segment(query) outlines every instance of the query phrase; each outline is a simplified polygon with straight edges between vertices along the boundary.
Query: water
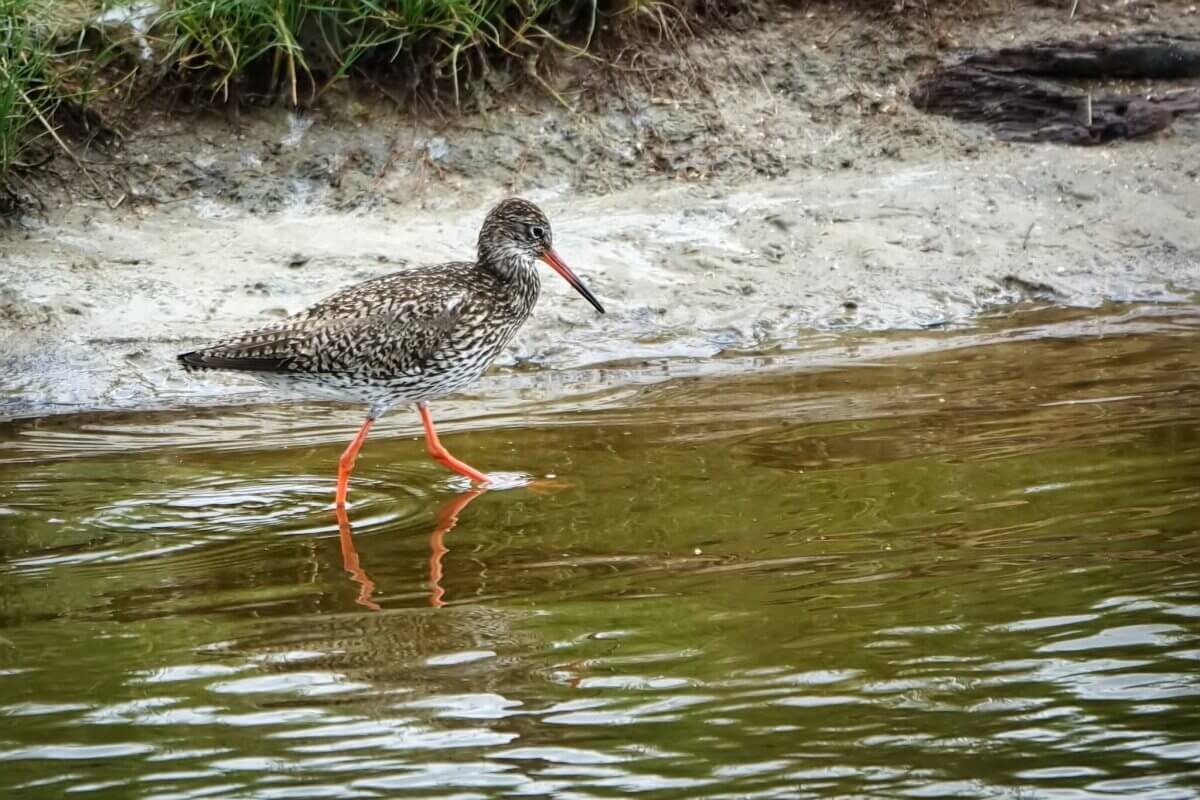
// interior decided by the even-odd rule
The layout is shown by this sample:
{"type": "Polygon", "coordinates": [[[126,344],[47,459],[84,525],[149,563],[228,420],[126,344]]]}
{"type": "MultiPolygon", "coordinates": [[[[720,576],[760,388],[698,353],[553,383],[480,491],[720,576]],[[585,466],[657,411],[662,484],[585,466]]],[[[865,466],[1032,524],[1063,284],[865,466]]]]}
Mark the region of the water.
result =
{"type": "Polygon", "coordinates": [[[369,440],[352,486],[351,532],[329,511],[334,461],[358,421],[355,412],[318,405],[53,418],[0,425],[0,786],[5,797],[628,797],[1200,797],[1200,317],[1193,306],[1030,313],[977,330],[891,337],[844,336],[824,352],[725,357],[691,378],[688,364],[646,368],[666,378],[542,402],[505,400],[502,413],[446,423],[445,444],[481,468],[560,475],[556,490],[469,493],[424,457],[415,422],[400,412],[369,440]]]}

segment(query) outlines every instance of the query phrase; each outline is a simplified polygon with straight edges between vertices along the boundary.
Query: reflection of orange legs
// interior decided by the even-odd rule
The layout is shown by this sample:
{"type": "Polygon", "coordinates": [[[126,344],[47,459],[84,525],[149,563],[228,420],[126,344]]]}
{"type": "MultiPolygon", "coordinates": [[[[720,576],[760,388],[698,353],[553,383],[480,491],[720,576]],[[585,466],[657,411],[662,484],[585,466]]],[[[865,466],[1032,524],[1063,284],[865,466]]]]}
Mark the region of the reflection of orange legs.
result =
{"type": "Polygon", "coordinates": [[[374,421],[373,417],[368,416],[361,427],[356,436],[343,453],[339,460],[338,483],[335,498],[335,507],[341,511],[345,509],[349,478],[360,449],[365,441],[369,431],[374,421]]]}
{"type": "Polygon", "coordinates": [[[358,604],[372,610],[380,610],[380,606],[370,599],[376,585],[360,566],[359,557],[354,544],[351,527],[344,506],[340,505],[335,509],[338,522],[342,556],[344,569],[360,587],[360,591],[356,600],[358,604]]]}
{"type": "Polygon", "coordinates": [[[443,600],[444,590],[440,583],[443,573],[442,558],[448,551],[443,542],[444,536],[458,524],[458,516],[472,501],[485,492],[485,489],[474,489],[458,496],[443,506],[438,513],[435,526],[430,538],[430,604],[434,607],[441,607],[445,604],[443,600]]]}
{"type": "Polygon", "coordinates": [[[570,675],[570,677],[566,682],[567,685],[574,689],[580,688],[584,675],[588,668],[588,663],[585,659],[569,662],[561,667],[562,671],[570,675]]]}
{"type": "Polygon", "coordinates": [[[477,483],[486,484],[491,482],[487,475],[459,460],[452,456],[440,442],[426,403],[421,401],[417,406],[424,427],[427,451],[429,455],[443,465],[477,483]]]}
{"type": "MultiPolygon", "coordinates": [[[[440,584],[443,574],[442,558],[449,551],[444,545],[444,536],[457,525],[459,514],[475,499],[487,490],[478,488],[456,496],[439,509],[430,539],[429,580],[431,590],[430,604],[435,607],[443,607],[444,590],[440,584]]],[[[359,558],[353,539],[352,529],[345,508],[340,506],[335,511],[338,520],[343,568],[361,588],[355,603],[372,610],[380,610],[380,606],[371,599],[376,585],[361,566],[359,558]]]]}

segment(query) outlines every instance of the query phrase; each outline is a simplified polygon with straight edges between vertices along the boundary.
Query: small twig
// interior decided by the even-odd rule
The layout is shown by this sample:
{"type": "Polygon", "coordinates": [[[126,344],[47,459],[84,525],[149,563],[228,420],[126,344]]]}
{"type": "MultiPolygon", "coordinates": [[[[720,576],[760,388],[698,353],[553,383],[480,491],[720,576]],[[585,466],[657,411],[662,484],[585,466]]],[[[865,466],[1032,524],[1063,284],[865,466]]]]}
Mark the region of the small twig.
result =
{"type": "Polygon", "coordinates": [[[1031,222],[1024,236],[1022,246],[1022,251],[1026,250],[1029,242],[1030,236],[1036,224],[1036,220],[1035,222],[1031,222]]]}
{"type": "Polygon", "coordinates": [[[518,163],[508,183],[508,190],[510,194],[515,193],[517,185],[522,178],[526,166],[529,159],[529,148],[525,148],[522,153],[518,163]]]}
{"type": "Polygon", "coordinates": [[[554,89],[543,77],[534,70],[530,72],[532,76],[558,103],[568,114],[572,116],[576,115],[576,111],[559,92],[554,89]]]}
{"type": "Polygon", "coordinates": [[[115,203],[111,201],[107,194],[84,164],[66,144],[46,118],[31,100],[23,89],[18,89],[19,94],[48,133],[81,171],[95,189],[110,210],[115,210],[125,198],[124,193],[115,203]]]}
{"type": "Polygon", "coordinates": [[[434,159],[426,148],[421,154],[420,163],[436,172],[439,179],[444,180],[446,176],[446,170],[434,159]]]}
{"type": "Polygon", "coordinates": [[[1069,15],[1069,19],[1073,19],[1076,13],[1079,4],[1079,0],[1073,0],[1069,15]]]}
{"type": "MultiPolygon", "coordinates": [[[[377,193],[385,178],[401,155],[399,140],[398,135],[394,141],[388,157],[384,165],[380,170],[372,184],[370,191],[372,195],[377,193]]],[[[414,125],[411,134],[406,152],[411,153],[415,151],[417,135],[417,130],[414,125]]]]}
{"type": "Polygon", "coordinates": [[[1093,124],[1093,117],[1092,96],[1090,92],[1089,92],[1086,98],[1086,123],[1089,128],[1091,128],[1093,124]]]}
{"type": "Polygon", "coordinates": [[[53,152],[48,152],[41,160],[33,163],[27,163],[17,160],[13,160],[11,163],[14,168],[29,171],[37,169],[48,163],[53,157],[53,152]]]}
{"type": "Polygon", "coordinates": [[[821,46],[828,46],[832,41],[836,35],[849,25],[851,20],[849,18],[837,26],[836,26],[832,32],[821,42],[821,46]]]}
{"type": "Polygon", "coordinates": [[[772,107],[771,109],[770,116],[774,117],[778,115],[778,103],[766,80],[765,74],[761,71],[759,71],[758,76],[762,86],[772,107]]]}

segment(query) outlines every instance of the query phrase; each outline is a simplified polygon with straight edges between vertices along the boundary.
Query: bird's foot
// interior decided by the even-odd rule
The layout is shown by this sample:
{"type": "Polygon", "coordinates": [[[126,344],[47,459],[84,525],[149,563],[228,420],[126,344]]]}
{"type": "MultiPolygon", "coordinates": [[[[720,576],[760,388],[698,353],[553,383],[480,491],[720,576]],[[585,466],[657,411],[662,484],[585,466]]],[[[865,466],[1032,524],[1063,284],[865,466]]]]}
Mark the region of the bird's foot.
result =
{"type": "Polygon", "coordinates": [[[539,494],[547,494],[571,487],[570,483],[552,476],[537,478],[527,473],[517,472],[493,472],[487,474],[488,483],[475,483],[463,477],[451,478],[444,483],[447,487],[457,492],[462,492],[474,490],[501,491],[527,488],[539,494]]]}

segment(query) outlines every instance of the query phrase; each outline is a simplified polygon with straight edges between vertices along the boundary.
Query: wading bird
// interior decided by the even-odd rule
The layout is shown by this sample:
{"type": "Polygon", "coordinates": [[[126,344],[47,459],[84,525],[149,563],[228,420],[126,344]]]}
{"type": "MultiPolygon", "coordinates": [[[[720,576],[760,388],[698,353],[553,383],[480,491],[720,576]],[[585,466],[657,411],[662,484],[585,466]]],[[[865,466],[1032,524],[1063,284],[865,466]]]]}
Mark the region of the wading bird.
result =
{"type": "Polygon", "coordinates": [[[264,382],[306,397],[364,404],[370,409],[363,424],[340,458],[335,507],[345,508],[349,477],[357,456],[375,420],[393,406],[414,403],[423,422],[428,454],[445,466],[483,486],[490,482],[487,475],[454,457],[440,444],[427,402],[463,388],[479,378],[531,314],[541,290],[536,261],[543,261],[555,270],[599,312],[604,313],[602,305],[553,250],[550,222],[537,206],[521,199],[506,199],[489,211],[479,233],[476,262],[450,262],[403,271],[358,283],[278,323],[230,337],[177,357],[187,368],[232,370],[250,373],[264,382]]]}

